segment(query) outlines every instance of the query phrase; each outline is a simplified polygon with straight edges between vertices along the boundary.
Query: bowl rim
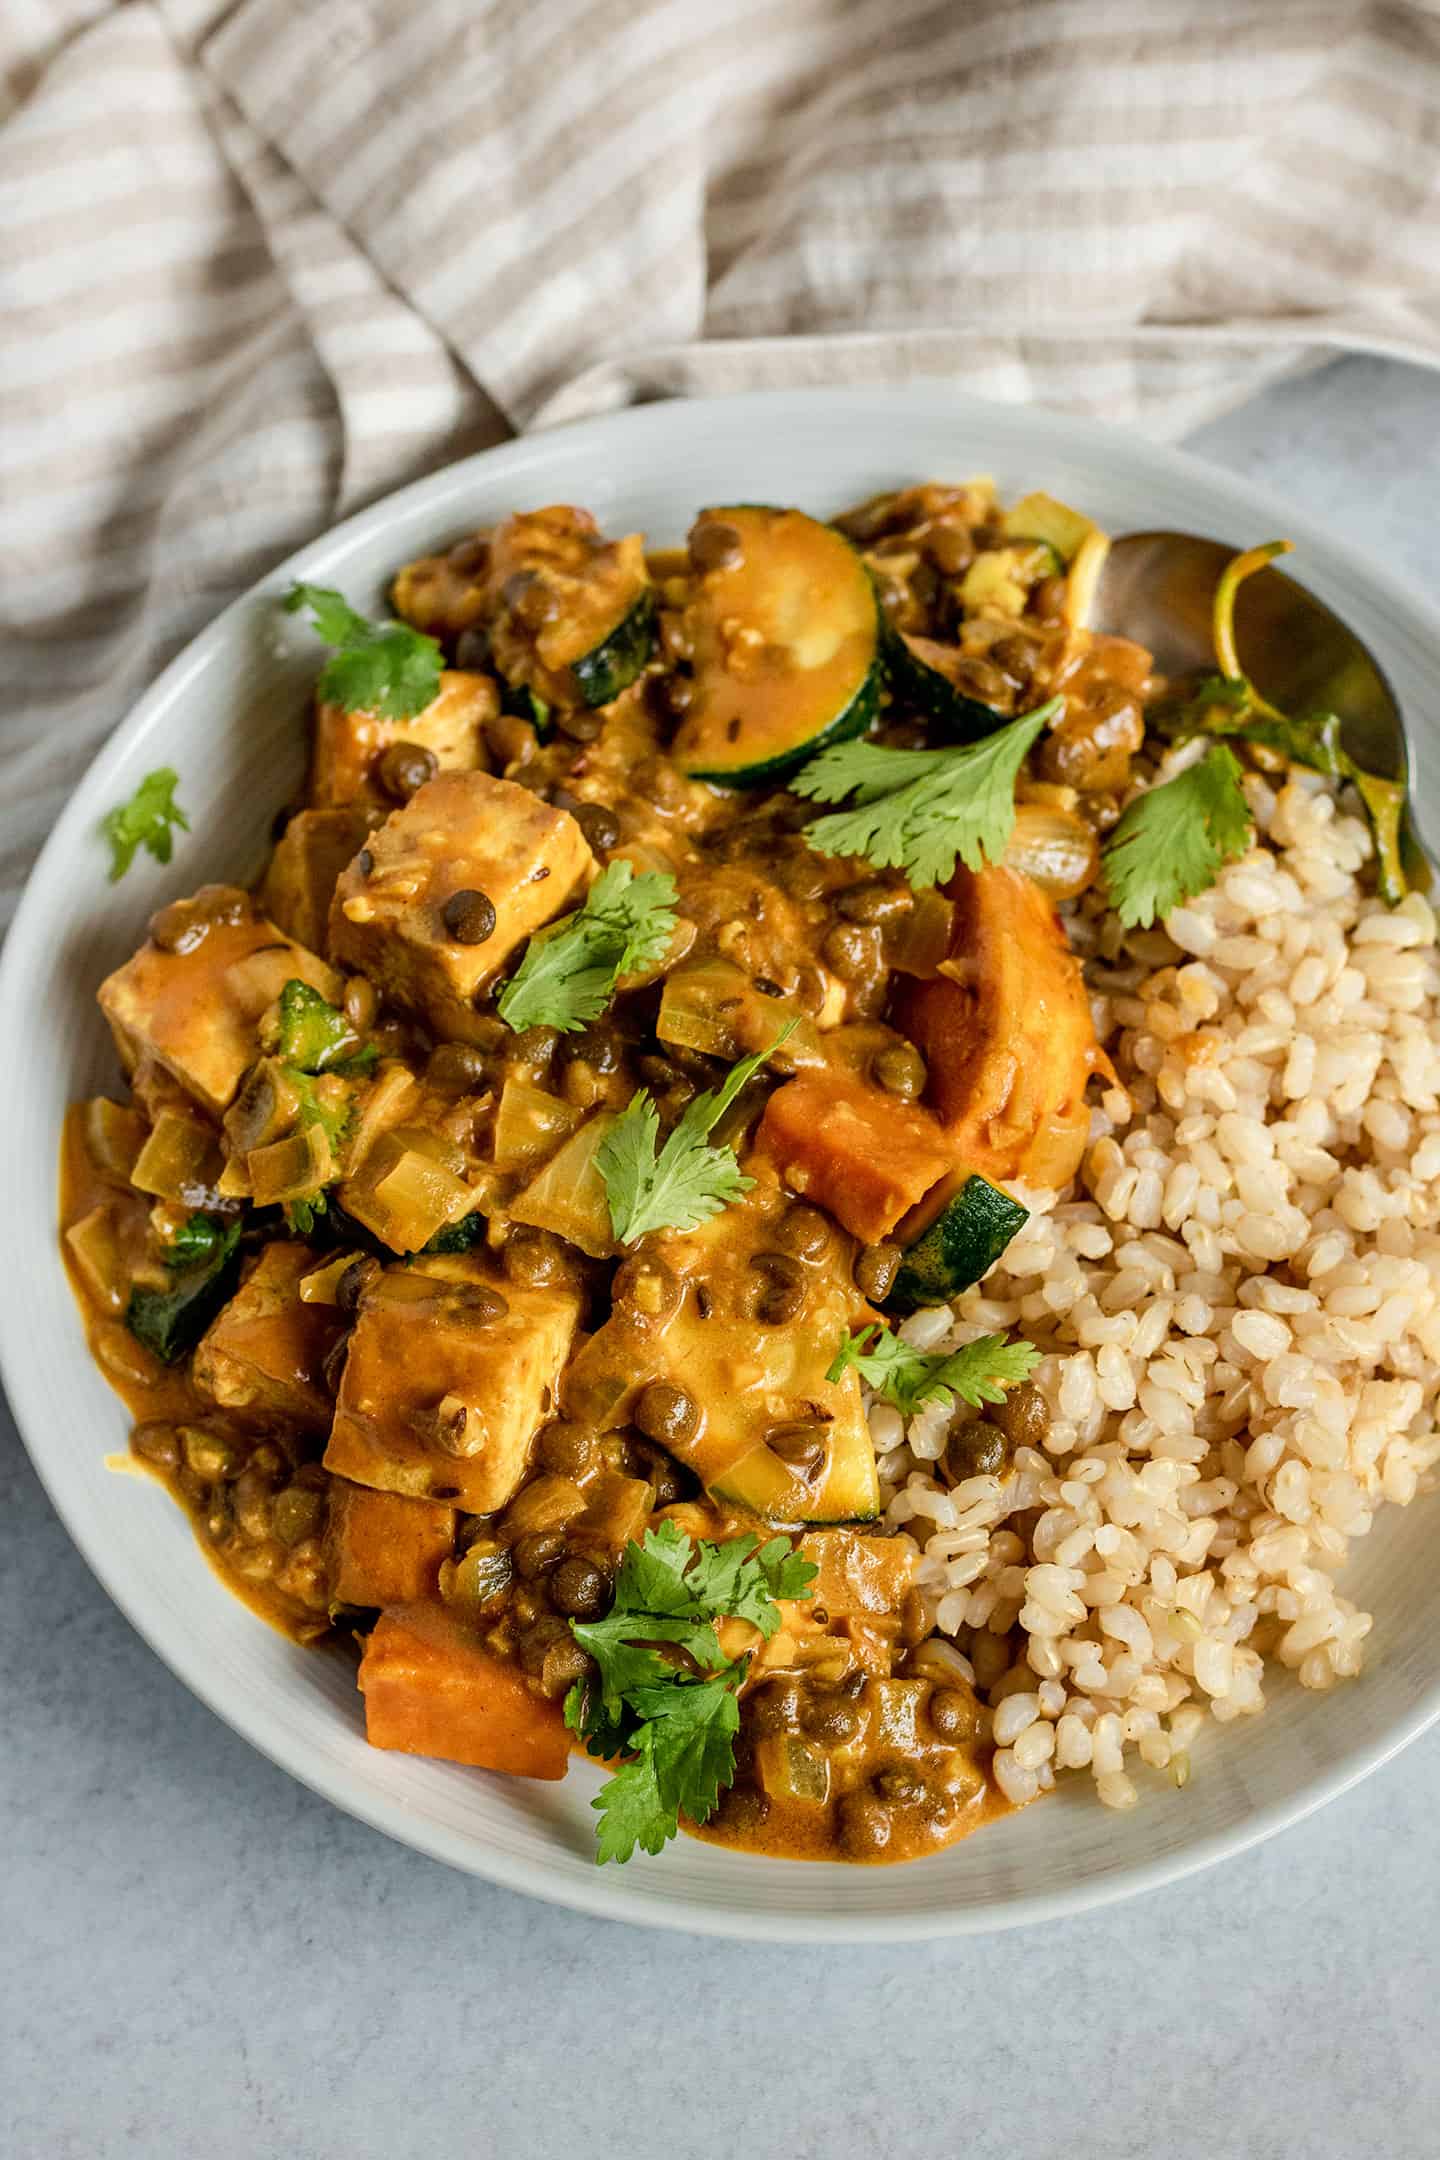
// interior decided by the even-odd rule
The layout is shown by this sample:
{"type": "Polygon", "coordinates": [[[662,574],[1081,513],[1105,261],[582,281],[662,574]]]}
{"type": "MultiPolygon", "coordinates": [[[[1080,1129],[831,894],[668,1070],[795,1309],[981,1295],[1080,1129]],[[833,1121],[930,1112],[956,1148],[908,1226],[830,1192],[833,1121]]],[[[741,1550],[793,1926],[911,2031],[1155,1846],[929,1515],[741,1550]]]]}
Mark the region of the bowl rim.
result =
{"type": "MultiPolygon", "coordinates": [[[[1046,1892],[1030,1891],[957,1910],[841,1913],[728,1908],[685,1896],[637,1896],[622,1870],[597,1868],[579,1881],[558,1877],[544,1859],[482,1848],[379,1794],[353,1788],[346,1769],[313,1760],[301,1736],[264,1723],[245,1702],[228,1702],[224,1682],[147,1612],[100,1538],[69,1504],[48,1464],[44,1388],[13,1302],[0,1298],[0,1372],[22,1440],[47,1496],[92,1572],[131,1626],[194,1696],[267,1759],[337,1807],[413,1850],[504,1887],[595,1917],[687,1933],[773,1942],[899,1942],[981,1934],[1068,1917],[1176,1882],[1246,1851],[1311,1815],[1390,1761],[1440,1717],[1440,1668],[1427,1680],[1409,1709],[1371,1742],[1340,1750],[1294,1792],[1254,1809],[1243,1821],[1195,1838],[1181,1848],[1046,1892]]],[[[0,1039],[16,1040],[23,962],[45,922],[48,890],[79,844],[93,838],[92,801],[109,778],[131,760],[154,726],[227,649],[254,603],[298,577],[339,575],[349,558],[413,507],[433,508],[438,530],[477,479],[491,485],[537,461],[550,465],[557,440],[583,449],[602,438],[630,454],[723,416],[779,419],[830,413],[838,427],[863,409],[893,418],[901,447],[906,413],[982,427],[1023,428],[1028,450],[1073,452],[1081,428],[1090,448],[1110,446],[1125,459],[1191,482],[1238,519],[1271,521],[1405,611],[1440,656],[1440,609],[1410,583],[1273,494],[1202,459],[1088,417],[983,401],[939,382],[882,388],[751,391],[709,398],[663,400],[573,422],[475,453],[381,497],[291,553],[234,599],[178,653],[120,719],[77,783],[31,869],[0,955],[0,1039]]],[[[0,1216],[0,1248],[15,1266],[23,1261],[13,1226],[0,1216]]],[[[1421,747],[1410,730],[1411,788],[1420,784],[1421,747]]]]}

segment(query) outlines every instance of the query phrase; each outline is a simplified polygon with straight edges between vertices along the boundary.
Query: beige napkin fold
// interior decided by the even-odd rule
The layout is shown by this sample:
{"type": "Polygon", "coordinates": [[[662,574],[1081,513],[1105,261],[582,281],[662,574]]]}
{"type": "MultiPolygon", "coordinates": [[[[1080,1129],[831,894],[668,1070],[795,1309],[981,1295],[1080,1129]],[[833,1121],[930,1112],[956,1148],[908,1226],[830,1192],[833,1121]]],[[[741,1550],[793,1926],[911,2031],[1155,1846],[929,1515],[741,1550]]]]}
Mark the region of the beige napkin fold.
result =
{"type": "Polygon", "coordinates": [[[8,908],[38,841],[94,747],[176,645],[277,557],[374,495],[503,435],[650,397],[777,385],[945,380],[982,395],[1069,407],[1174,435],[1334,348],[1440,358],[1440,6],[1320,0],[884,0],[489,0],[6,0],[0,33],[0,622],[6,642],[6,799],[0,811],[0,904],[8,908]]]}

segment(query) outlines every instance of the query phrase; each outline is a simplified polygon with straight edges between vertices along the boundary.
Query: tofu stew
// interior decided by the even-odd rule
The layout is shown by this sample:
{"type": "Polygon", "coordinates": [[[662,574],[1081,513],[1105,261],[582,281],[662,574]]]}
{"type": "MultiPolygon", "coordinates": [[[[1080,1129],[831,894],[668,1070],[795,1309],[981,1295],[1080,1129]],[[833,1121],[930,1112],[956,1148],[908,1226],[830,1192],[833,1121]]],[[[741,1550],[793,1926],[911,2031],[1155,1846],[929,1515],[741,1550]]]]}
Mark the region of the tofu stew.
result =
{"type": "MultiPolygon", "coordinates": [[[[145,945],[98,989],[129,1092],[74,1106],[64,1132],[62,1245],[96,1358],[134,1415],[133,1456],[168,1487],[225,1584],[292,1637],[354,1658],[370,1743],[513,1775],[559,1779],[578,1750],[609,1766],[595,1802],[597,1860],[658,1852],[677,1829],[778,1856],[866,1862],[923,1857],[1086,1766],[1114,1806],[1134,1799],[1123,1750],[1173,1778],[1202,1714],[1257,1709],[1266,1657],[1342,1678],[1364,1632],[1330,1580],[1356,1523],[1285,1507],[1306,1448],[1284,1421],[1349,1382],[1301,1325],[1318,1301],[1305,1179],[1342,1178],[1363,1142],[1382,1181],[1434,1110],[1371,1063],[1356,1100],[1313,1117],[1293,1165],[1244,986],[1258,967],[1294,973],[1285,923],[1325,915],[1330,942],[1429,971],[1434,919],[1401,868],[1398,792],[1347,764],[1328,716],[1278,715],[1240,673],[1230,617],[1236,588],[1277,546],[1238,558],[1216,599],[1216,674],[1164,683],[1138,645],[1086,625],[1107,539],[1085,515],[1037,492],[1007,507],[984,482],[904,487],[834,519],[754,505],[702,509],[682,552],[603,534],[583,508],[532,509],[397,571],[385,620],[366,620],[338,592],[297,584],[285,604],[319,640],[309,780],[254,888],[207,883],[156,913],[145,945]],[[1241,1166],[1292,1165],[1267,1245],[1241,1166]],[[1323,846],[1341,854],[1330,887],[1291,876],[1287,855],[1323,846]],[[1354,1136],[1375,1103],[1414,1127],[1354,1136]]],[[[1428,1469],[1433,1367],[1351,1348],[1360,1386],[1411,1389],[1354,1478],[1366,1499],[1408,1499],[1428,1469]]],[[[117,876],[140,850],[190,853],[182,774],[159,770],[105,820],[117,876]]],[[[1379,1246],[1335,1189],[1332,1268],[1421,1265],[1432,1222],[1419,1201],[1379,1246]]]]}

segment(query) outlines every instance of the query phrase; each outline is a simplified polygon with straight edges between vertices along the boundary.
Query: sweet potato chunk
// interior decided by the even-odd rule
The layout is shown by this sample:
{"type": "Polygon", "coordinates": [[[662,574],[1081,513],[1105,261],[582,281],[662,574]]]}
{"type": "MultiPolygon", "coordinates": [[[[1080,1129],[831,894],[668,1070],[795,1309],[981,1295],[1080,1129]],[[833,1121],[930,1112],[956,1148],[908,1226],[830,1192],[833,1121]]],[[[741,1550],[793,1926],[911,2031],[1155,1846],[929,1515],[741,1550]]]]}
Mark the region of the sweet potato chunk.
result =
{"type": "Polygon", "coordinates": [[[383,753],[396,743],[413,744],[430,751],[441,771],[473,771],[485,765],[483,724],[499,712],[498,689],[489,675],[446,670],[437,697],[420,713],[402,721],[317,700],[309,794],[317,808],[358,802],[393,808],[393,799],[380,784],[376,769],[383,753]]]}
{"type": "Polygon", "coordinates": [[[430,1258],[384,1271],[362,1298],[346,1362],[324,1465],[357,1483],[413,1496],[453,1500],[469,1512],[488,1513],[506,1505],[527,1469],[534,1435],[550,1413],[579,1317],[579,1295],[568,1287],[529,1287],[508,1282],[483,1258],[468,1254],[430,1258]]]}
{"type": "Polygon", "coordinates": [[[517,1666],[493,1656],[460,1622],[437,1604],[409,1604],[384,1612],[365,1642],[357,1683],[365,1699],[367,1739],[375,1747],[449,1760],[480,1768],[550,1780],[562,1778],[568,1766],[569,1740],[559,1703],[533,1693],[517,1666]]]}
{"type": "Polygon", "coordinates": [[[453,1552],[456,1512],[452,1506],[374,1490],[337,1477],[331,1483],[326,1535],[326,1550],[332,1596],[339,1603],[360,1607],[386,1607],[434,1597],[440,1565],[453,1552]]]}
{"type": "Polygon", "coordinates": [[[524,940],[565,908],[594,860],[575,818],[514,783],[477,772],[444,774],[424,786],[373,835],[368,851],[372,866],[367,874],[360,859],[350,864],[338,882],[331,913],[330,946],[338,958],[368,975],[388,999],[424,1017],[441,1036],[464,1036],[474,1023],[474,998],[489,987],[524,940]],[[443,917],[446,903],[463,891],[479,891],[494,908],[494,928],[482,942],[457,941],[443,917]]]}
{"type": "Polygon", "coordinates": [[[788,1186],[830,1212],[849,1232],[868,1243],[884,1238],[911,1206],[948,1171],[954,1158],[953,1147],[931,1112],[902,1102],[874,1086],[831,1068],[801,1073],[771,1096],[757,1135],[756,1151],[771,1160],[788,1186]]]}
{"type": "Polygon", "coordinates": [[[380,810],[362,802],[329,808],[302,810],[290,818],[271,858],[261,890],[261,902],[269,916],[285,933],[318,952],[326,951],[330,905],[339,876],[381,818],[380,810]]]}
{"type": "Polygon", "coordinates": [[[266,1246],[236,1295],[223,1307],[196,1349],[192,1375],[198,1388],[230,1413],[268,1423],[279,1419],[311,1431],[323,1431],[330,1423],[331,1401],[323,1380],[323,1363],[342,1329],[337,1308],[300,1302],[299,1280],[316,1265],[316,1256],[303,1245],[276,1242],[266,1246]]]}
{"type": "Polygon", "coordinates": [[[271,920],[253,910],[245,894],[225,888],[205,888],[187,905],[196,910],[213,909],[207,926],[186,949],[163,949],[151,939],[101,986],[98,997],[128,1074],[147,1057],[158,1063],[212,1116],[224,1114],[244,1073],[259,1053],[257,1022],[289,978],[299,977],[333,1002],[342,996],[342,980],[320,957],[283,934],[271,920]]]}
{"type": "Polygon", "coordinates": [[[1107,1069],[1096,1039],[1080,968],[1051,902],[1029,878],[998,865],[976,874],[960,868],[948,889],[954,908],[949,954],[935,979],[906,982],[899,991],[894,1020],[926,1056],[929,1078],[925,1097],[943,1126],[955,1161],[991,1180],[1017,1179],[1055,1189],[1074,1176],[1090,1130],[1085,1086],[1093,1073],[1107,1069]]]}

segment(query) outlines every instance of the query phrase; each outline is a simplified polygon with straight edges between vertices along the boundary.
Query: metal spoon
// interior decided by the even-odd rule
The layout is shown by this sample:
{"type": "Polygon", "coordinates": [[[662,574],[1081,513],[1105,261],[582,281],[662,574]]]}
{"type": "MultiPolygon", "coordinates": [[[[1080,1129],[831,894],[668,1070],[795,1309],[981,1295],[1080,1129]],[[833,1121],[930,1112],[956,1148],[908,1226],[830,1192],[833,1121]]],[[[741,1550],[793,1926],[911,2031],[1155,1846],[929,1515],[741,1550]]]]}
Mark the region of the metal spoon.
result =
{"type": "MultiPolygon", "coordinates": [[[[1330,608],[1290,577],[1268,565],[1248,578],[1239,589],[1235,614],[1236,640],[1246,671],[1260,693],[1282,711],[1298,715],[1326,709],[1340,716],[1344,747],[1359,766],[1381,777],[1409,782],[1410,762],[1403,719],[1395,694],[1371,651],[1330,608]]],[[[1134,532],[1115,539],[1097,586],[1090,618],[1096,625],[1134,639],[1154,654],[1157,667],[1168,675],[1215,668],[1210,618],[1217,580],[1237,550],[1224,543],[1179,531],[1134,532]]]]}

